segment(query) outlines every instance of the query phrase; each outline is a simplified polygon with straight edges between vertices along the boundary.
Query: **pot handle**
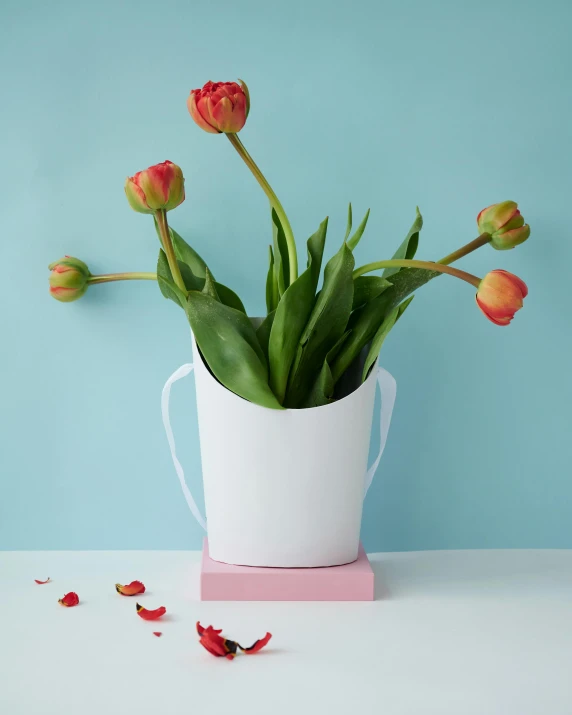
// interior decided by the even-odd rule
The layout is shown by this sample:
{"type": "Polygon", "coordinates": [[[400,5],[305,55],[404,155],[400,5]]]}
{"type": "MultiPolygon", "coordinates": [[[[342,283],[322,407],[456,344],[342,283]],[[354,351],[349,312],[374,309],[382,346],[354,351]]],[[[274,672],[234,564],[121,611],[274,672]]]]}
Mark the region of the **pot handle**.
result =
{"type": "Polygon", "coordinates": [[[379,465],[386,443],[396,396],[396,382],[393,376],[383,368],[378,367],[377,372],[377,381],[381,395],[380,426],[380,442],[378,454],[374,462],[367,472],[365,479],[364,498],[371,485],[376,471],[379,465]]]}
{"type": "Polygon", "coordinates": [[[161,407],[163,422],[174,466],[178,477],[186,500],[191,512],[201,527],[206,531],[207,527],[206,522],[201,513],[186,483],[183,469],[176,455],[176,450],[174,437],[170,422],[169,406],[171,387],[175,382],[186,376],[193,371],[194,367],[193,363],[187,363],[178,368],[168,379],[163,388],[161,399],[161,407]]]}

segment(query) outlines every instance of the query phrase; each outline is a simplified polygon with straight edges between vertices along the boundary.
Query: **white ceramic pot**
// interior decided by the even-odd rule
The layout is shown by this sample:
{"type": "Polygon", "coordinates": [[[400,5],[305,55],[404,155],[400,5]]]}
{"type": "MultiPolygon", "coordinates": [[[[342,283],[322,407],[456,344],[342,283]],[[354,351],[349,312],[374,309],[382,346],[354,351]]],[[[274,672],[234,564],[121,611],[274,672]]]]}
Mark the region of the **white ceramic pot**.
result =
{"type": "MultiPolygon", "coordinates": [[[[200,442],[210,558],[229,564],[274,567],[315,567],[345,564],[357,559],[363,500],[384,447],[395,398],[395,381],[385,370],[375,368],[365,382],[351,394],[329,405],[307,409],[273,410],[248,402],[227,389],[214,378],[204,363],[193,338],[194,364],[200,442]],[[381,443],[379,456],[368,473],[367,464],[376,384],[378,380],[382,391],[381,443]]],[[[163,416],[176,469],[189,505],[197,520],[206,528],[205,523],[184,480],[183,470],[177,459],[168,413],[171,384],[190,372],[194,366],[188,363],[173,374],[163,389],[163,416]]]]}

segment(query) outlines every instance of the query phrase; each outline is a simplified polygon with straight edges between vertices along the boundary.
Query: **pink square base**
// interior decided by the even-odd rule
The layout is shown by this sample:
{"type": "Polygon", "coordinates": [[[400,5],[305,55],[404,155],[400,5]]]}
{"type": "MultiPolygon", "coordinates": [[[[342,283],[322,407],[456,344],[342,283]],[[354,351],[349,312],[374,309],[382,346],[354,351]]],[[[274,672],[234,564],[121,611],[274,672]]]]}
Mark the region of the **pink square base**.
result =
{"type": "Polygon", "coordinates": [[[355,562],[341,566],[318,568],[267,568],[230,565],[214,561],[209,557],[208,541],[205,537],[203,548],[200,582],[200,597],[203,601],[374,601],[374,574],[364,549],[360,542],[358,558],[355,562]]]}

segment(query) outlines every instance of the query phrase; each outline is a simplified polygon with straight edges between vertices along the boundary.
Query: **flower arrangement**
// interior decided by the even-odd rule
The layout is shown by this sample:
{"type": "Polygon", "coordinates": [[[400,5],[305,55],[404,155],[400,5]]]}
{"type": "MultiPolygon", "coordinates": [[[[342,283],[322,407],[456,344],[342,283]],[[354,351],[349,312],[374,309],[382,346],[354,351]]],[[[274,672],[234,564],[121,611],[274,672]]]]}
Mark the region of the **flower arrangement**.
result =
{"type": "Polygon", "coordinates": [[[169,160],[137,173],[125,181],[125,193],[132,210],[152,215],[161,246],[155,273],[127,273],[92,275],[84,261],[67,256],[50,265],[50,294],[59,301],[68,302],[79,299],[90,285],[120,280],[156,280],[163,295],[184,310],[204,360],[218,381],[242,398],[268,408],[306,408],[328,404],[337,398],[340,380],[359,364],[358,384],[367,378],[389,333],[406,310],[418,288],[442,273],[465,281],[476,288],[476,303],[485,316],[496,325],[507,326],[522,305],[528,289],[523,280],[504,270],[492,270],[483,279],[451,266],[456,260],[489,243],[496,250],[511,249],[527,240],[531,232],[514,201],[506,201],[487,207],[477,215],[478,237],[437,262],[414,259],[423,222],[419,210],[407,235],[392,257],[356,268],[353,253],[366,228],[369,210],[354,231],[350,203],[346,232],[340,247],[324,266],[323,281],[319,289],[328,221],[324,220],[307,241],[307,264],[300,274],[294,233],[282,204],[238,136],[249,115],[250,99],[245,82],[210,82],[191,92],[187,102],[189,113],[197,125],[208,133],[225,134],[267,195],[270,204],[273,233],[266,284],[267,315],[262,321],[250,320],[238,295],[217,280],[201,256],[170,226],[166,215],[185,200],[183,172],[169,160]],[[381,275],[367,275],[381,270],[381,275]]]}

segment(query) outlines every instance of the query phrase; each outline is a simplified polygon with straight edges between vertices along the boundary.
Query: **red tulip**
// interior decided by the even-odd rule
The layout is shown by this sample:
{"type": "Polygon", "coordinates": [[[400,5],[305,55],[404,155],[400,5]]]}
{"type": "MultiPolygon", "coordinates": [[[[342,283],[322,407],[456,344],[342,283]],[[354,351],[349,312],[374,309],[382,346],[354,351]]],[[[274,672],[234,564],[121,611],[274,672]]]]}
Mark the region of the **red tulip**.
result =
{"type": "Polygon", "coordinates": [[[194,121],[204,130],[211,133],[238,133],[243,127],[249,112],[250,105],[248,88],[245,83],[239,80],[240,84],[233,82],[207,82],[202,89],[195,89],[191,91],[187,101],[188,109],[194,121]]]}
{"type": "Polygon", "coordinates": [[[478,228],[480,233],[489,233],[491,237],[491,245],[498,250],[505,250],[513,248],[527,240],[530,235],[530,227],[525,222],[515,201],[505,201],[491,206],[484,209],[478,214],[477,221],[478,228]]]}
{"type": "Polygon", "coordinates": [[[505,326],[509,324],[517,311],[523,307],[523,299],[528,295],[528,289],[525,283],[518,277],[504,270],[497,269],[490,272],[480,281],[476,296],[476,301],[480,309],[489,320],[497,325],[505,326]]]}
{"type": "Polygon", "coordinates": [[[136,212],[151,214],[160,209],[168,211],[174,209],[185,200],[184,179],[181,168],[168,160],[137,173],[132,177],[128,177],[125,183],[125,192],[130,205],[136,212]]]}

